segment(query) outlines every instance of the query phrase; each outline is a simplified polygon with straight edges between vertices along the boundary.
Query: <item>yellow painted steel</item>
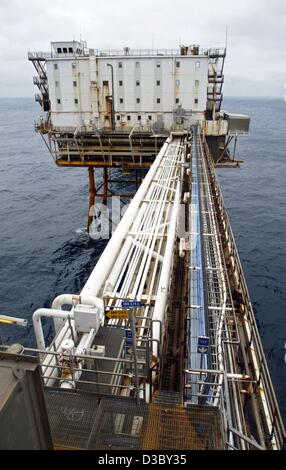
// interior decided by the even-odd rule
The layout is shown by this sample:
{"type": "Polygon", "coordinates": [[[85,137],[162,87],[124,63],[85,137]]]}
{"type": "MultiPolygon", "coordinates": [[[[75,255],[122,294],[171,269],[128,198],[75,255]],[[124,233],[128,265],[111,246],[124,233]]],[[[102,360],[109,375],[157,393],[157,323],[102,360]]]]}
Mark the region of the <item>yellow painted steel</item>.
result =
{"type": "Polygon", "coordinates": [[[54,444],[54,450],[57,451],[82,451],[85,449],[79,448],[68,446],[60,445],[54,444]]]}
{"type": "Polygon", "coordinates": [[[106,317],[110,319],[123,319],[128,320],[129,318],[129,310],[111,310],[106,313],[106,317]]]}
{"type": "Polygon", "coordinates": [[[148,419],[144,431],[141,448],[145,450],[179,449],[200,450],[205,450],[207,447],[206,443],[199,437],[187,413],[186,409],[179,407],[175,410],[174,407],[159,405],[151,403],[149,407],[148,419]]]}

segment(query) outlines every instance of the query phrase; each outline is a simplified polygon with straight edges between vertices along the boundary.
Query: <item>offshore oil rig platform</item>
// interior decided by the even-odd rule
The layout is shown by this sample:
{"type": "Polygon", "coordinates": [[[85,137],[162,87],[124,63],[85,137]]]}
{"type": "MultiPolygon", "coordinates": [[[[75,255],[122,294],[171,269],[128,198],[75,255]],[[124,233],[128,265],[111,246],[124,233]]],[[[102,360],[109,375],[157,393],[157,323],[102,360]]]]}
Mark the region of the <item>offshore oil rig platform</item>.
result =
{"type": "MultiPolygon", "coordinates": [[[[31,448],[123,450],[140,449],[146,450],[283,449],[285,441],[285,433],[243,272],[215,170],[222,167],[239,167],[241,162],[235,159],[237,137],[249,133],[249,117],[222,112],[223,71],[226,49],[200,49],[198,45],[182,46],[177,50],[146,50],[100,51],[87,48],[86,42],[52,42],[50,53],[29,52],[29,58],[38,73],[33,82],[40,88],[36,99],[46,114],[35,124],[57,165],[63,167],[87,167],[89,174],[89,227],[93,222],[95,197],[105,201],[114,195],[113,174],[121,170],[130,175],[138,189],[88,280],[80,293],[65,293],[55,299],[50,309],[39,309],[32,315],[37,349],[25,348],[17,344],[0,347],[0,392],[0,410],[1,448],[31,448]],[[54,322],[54,339],[47,345],[42,324],[44,320],[54,322]],[[94,173],[103,172],[101,185],[96,189],[94,173]]],[[[1,316],[1,323],[25,325],[24,320],[1,316]]]]}

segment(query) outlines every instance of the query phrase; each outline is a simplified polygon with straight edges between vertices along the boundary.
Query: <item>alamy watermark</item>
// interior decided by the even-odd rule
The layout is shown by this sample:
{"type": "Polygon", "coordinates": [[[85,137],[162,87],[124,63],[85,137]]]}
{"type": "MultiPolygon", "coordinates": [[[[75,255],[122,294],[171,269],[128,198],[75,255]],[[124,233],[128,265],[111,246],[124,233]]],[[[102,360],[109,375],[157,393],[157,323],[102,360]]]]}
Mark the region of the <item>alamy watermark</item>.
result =
{"type": "MultiPolygon", "coordinates": [[[[120,222],[124,218],[123,224],[132,228],[133,222],[138,227],[137,232],[145,235],[149,235],[161,234],[168,235],[170,227],[174,206],[167,210],[167,216],[165,208],[154,208],[154,212],[146,210],[145,216],[139,209],[130,213],[125,216],[126,212],[130,205],[124,205],[119,197],[115,196],[111,198],[111,205],[97,204],[92,207],[90,211],[90,216],[94,219],[89,228],[89,236],[95,240],[109,240],[116,230],[120,222]]],[[[196,206],[192,204],[188,205],[182,203],[179,207],[176,224],[177,237],[184,239],[189,243],[185,246],[189,249],[194,249],[198,241],[199,233],[199,216],[196,206]],[[192,222],[191,233],[186,230],[186,210],[189,210],[188,220],[192,222]]]]}

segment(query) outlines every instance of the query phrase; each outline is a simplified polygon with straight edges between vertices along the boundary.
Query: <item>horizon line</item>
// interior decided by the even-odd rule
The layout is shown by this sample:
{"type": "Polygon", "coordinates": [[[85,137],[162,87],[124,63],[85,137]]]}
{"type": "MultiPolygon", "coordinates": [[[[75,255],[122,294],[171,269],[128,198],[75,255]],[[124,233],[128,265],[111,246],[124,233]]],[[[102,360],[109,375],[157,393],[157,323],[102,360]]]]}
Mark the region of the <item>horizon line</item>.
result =
{"type": "MultiPolygon", "coordinates": [[[[270,99],[282,99],[284,102],[284,96],[272,95],[224,95],[224,99],[233,98],[238,98],[255,99],[259,98],[270,99]]],[[[29,95],[30,96],[23,96],[25,95],[19,96],[1,96],[0,94],[0,99],[33,99],[34,101],[34,97],[29,95]]]]}

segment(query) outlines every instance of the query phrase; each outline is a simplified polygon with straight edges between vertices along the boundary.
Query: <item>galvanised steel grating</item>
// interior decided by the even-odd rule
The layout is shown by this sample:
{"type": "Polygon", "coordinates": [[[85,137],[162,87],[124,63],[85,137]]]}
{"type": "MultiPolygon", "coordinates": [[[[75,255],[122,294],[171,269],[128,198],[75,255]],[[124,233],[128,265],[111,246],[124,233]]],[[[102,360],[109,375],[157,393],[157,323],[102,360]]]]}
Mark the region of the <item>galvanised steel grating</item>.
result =
{"type": "Polygon", "coordinates": [[[46,400],[53,440],[55,448],[93,449],[104,450],[130,450],[134,449],[155,450],[167,450],[176,449],[183,450],[194,449],[201,450],[220,449],[224,448],[221,429],[221,417],[218,409],[204,406],[193,406],[186,408],[174,404],[160,403],[144,404],[137,405],[135,400],[117,397],[100,397],[94,394],[78,392],[74,393],[51,390],[46,390],[46,400]]]}

